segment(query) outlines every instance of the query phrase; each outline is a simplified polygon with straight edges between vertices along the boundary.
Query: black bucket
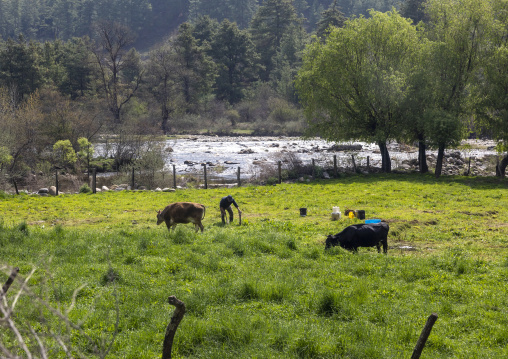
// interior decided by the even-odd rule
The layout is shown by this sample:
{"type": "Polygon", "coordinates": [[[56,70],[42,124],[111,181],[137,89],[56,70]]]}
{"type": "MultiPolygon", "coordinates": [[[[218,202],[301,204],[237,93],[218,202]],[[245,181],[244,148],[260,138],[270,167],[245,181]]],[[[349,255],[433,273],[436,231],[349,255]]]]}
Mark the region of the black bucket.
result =
{"type": "Polygon", "coordinates": [[[358,209],[357,214],[358,219],[362,220],[365,219],[365,211],[363,210],[359,210],[358,209]]]}
{"type": "Polygon", "coordinates": [[[302,216],[302,217],[307,215],[307,208],[300,208],[300,216],[302,216]]]}

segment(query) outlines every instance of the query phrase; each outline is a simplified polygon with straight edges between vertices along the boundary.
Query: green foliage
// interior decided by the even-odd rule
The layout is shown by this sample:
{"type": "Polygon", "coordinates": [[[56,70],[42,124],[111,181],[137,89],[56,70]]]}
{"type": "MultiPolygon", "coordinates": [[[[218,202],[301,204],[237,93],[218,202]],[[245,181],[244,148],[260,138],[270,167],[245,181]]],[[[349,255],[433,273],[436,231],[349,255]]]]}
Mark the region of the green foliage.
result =
{"type": "Polygon", "coordinates": [[[216,33],[212,39],[210,53],[216,64],[222,64],[218,68],[218,75],[215,81],[215,91],[218,99],[226,101],[231,104],[237,103],[244,98],[245,88],[257,79],[256,69],[259,58],[249,34],[246,30],[240,30],[235,23],[224,20],[220,25],[216,33]]]}
{"type": "Polygon", "coordinates": [[[316,35],[321,38],[328,36],[331,27],[342,27],[346,19],[343,13],[339,9],[337,5],[337,0],[334,0],[330,6],[330,8],[322,12],[321,19],[317,22],[316,29],[316,35]]]}
{"type": "Polygon", "coordinates": [[[9,164],[12,162],[13,158],[10,154],[10,153],[8,148],[4,146],[0,146],[0,166],[4,166],[9,164]]]}
{"type": "Polygon", "coordinates": [[[403,130],[404,108],[404,99],[409,93],[407,80],[414,68],[414,60],[419,42],[419,35],[414,27],[394,10],[386,13],[370,12],[371,18],[358,18],[347,21],[343,28],[334,28],[330,33],[325,43],[317,41],[309,45],[304,56],[304,62],[296,81],[297,90],[304,103],[309,125],[309,134],[316,133],[332,141],[356,139],[378,144],[383,155],[383,169],[389,171],[389,161],[385,156],[387,140],[399,137],[403,130]]]}
{"type": "Polygon", "coordinates": [[[68,140],[61,140],[56,142],[53,146],[53,152],[56,163],[62,167],[66,167],[74,165],[77,160],[76,152],[74,150],[70,141],[68,140]]]}
{"type": "Polygon", "coordinates": [[[260,74],[262,80],[267,81],[274,68],[273,59],[280,44],[284,36],[296,26],[300,26],[298,17],[292,2],[288,0],[268,0],[261,5],[253,18],[251,25],[251,31],[253,35],[253,39],[257,49],[261,57],[261,62],[263,69],[260,74]]]}
{"type": "Polygon", "coordinates": [[[94,153],[94,149],[93,145],[88,139],[84,137],[79,137],[78,140],[79,150],[77,154],[80,159],[85,160],[91,159],[94,153]]]}
{"type": "Polygon", "coordinates": [[[79,193],[88,194],[86,193],[91,193],[92,191],[92,190],[89,185],[85,183],[85,184],[82,185],[79,189],[79,193]]]}

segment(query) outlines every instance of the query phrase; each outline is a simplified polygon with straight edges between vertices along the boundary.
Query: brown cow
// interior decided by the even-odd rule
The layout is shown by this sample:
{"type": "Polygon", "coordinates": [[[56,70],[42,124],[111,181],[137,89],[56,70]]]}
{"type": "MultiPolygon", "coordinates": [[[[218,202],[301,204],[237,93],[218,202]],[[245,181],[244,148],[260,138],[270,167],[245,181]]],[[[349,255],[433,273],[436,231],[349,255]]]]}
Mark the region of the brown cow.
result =
{"type": "Polygon", "coordinates": [[[165,222],[168,230],[175,229],[176,225],[180,223],[184,224],[189,223],[193,223],[197,232],[199,227],[203,233],[204,228],[201,221],[205,216],[205,206],[201,204],[188,202],[177,202],[169,205],[163,210],[157,212],[157,225],[159,225],[163,222],[165,222]]]}

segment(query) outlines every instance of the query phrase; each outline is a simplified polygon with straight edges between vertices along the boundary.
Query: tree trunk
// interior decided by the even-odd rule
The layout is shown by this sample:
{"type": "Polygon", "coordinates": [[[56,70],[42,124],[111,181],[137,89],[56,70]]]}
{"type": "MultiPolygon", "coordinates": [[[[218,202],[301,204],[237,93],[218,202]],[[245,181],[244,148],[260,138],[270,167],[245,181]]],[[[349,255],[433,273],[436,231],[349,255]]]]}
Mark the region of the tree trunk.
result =
{"type": "Polygon", "coordinates": [[[168,108],[166,104],[164,104],[161,106],[162,114],[162,125],[161,125],[163,133],[166,135],[169,133],[169,128],[168,124],[169,116],[169,112],[168,108]]]}
{"type": "Polygon", "coordinates": [[[426,156],[426,146],[422,135],[421,137],[420,135],[418,144],[419,146],[419,152],[418,156],[419,168],[419,172],[423,174],[424,173],[428,173],[429,170],[428,167],[426,156]]]}
{"type": "Polygon", "coordinates": [[[379,142],[378,145],[380,149],[382,160],[382,172],[389,173],[391,172],[391,162],[388,150],[386,146],[386,143],[382,142],[379,142]]]}
{"type": "Polygon", "coordinates": [[[508,152],[503,158],[499,164],[496,172],[498,172],[498,175],[502,178],[504,178],[506,174],[506,168],[508,165],[508,152]]]}
{"type": "Polygon", "coordinates": [[[438,154],[436,163],[435,176],[437,178],[439,178],[442,172],[442,170],[444,155],[445,146],[444,145],[440,145],[438,150],[438,154]]]}

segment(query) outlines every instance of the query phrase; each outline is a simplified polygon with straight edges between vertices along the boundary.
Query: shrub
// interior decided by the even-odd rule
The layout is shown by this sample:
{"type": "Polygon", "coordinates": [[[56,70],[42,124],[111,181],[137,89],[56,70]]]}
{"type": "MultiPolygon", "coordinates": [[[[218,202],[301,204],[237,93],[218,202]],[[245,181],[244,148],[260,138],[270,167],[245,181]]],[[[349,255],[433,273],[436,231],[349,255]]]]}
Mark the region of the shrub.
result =
{"type": "Polygon", "coordinates": [[[82,185],[79,189],[79,193],[91,193],[92,191],[92,190],[89,185],[85,183],[85,184],[82,185]]]}

